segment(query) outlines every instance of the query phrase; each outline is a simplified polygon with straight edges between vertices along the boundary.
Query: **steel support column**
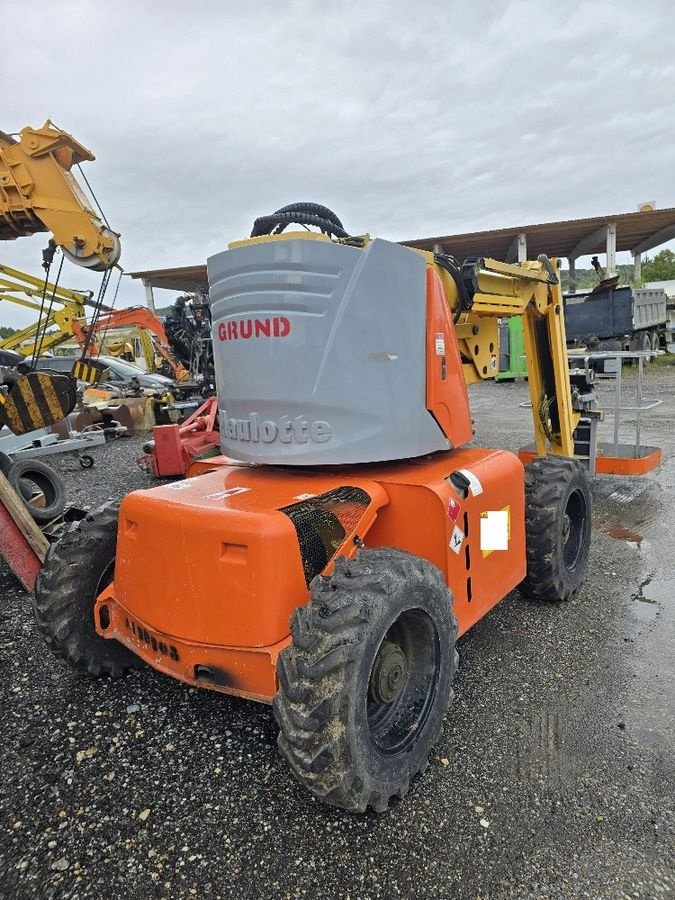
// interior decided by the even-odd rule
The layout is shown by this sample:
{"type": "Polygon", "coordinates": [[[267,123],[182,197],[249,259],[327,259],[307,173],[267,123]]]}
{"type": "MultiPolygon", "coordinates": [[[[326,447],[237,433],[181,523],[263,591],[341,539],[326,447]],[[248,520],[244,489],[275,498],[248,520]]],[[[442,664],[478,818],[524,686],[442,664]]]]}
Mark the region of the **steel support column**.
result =
{"type": "Polygon", "coordinates": [[[616,223],[611,223],[607,225],[606,234],[606,264],[605,277],[609,278],[616,275],[616,223]]]}
{"type": "Polygon", "coordinates": [[[571,294],[576,292],[576,262],[575,258],[568,258],[569,272],[569,277],[568,290],[571,294]]]}
{"type": "Polygon", "coordinates": [[[150,310],[155,314],[155,306],[153,290],[152,284],[148,280],[143,279],[143,283],[145,288],[147,305],[150,310]]]}
{"type": "Polygon", "coordinates": [[[514,238],[511,243],[506,255],[505,262],[510,263],[516,262],[521,263],[527,260],[527,233],[519,233],[514,238]]]}

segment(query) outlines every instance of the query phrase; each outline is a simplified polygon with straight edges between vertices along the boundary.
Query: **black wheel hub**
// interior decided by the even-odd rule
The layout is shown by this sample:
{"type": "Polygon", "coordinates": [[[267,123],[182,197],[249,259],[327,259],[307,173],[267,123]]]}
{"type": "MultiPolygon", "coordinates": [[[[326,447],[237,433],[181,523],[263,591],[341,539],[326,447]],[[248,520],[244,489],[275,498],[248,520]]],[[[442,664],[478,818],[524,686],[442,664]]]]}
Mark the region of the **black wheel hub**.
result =
{"type": "Polygon", "coordinates": [[[433,619],[422,609],[409,609],[402,613],[384,635],[371,666],[366,697],[368,727],[371,741],[379,753],[385,756],[398,754],[414,744],[424,727],[433,704],[440,675],[441,656],[439,635],[433,619]]]}
{"type": "Polygon", "coordinates": [[[583,555],[585,526],[587,514],[586,503],[581,491],[576,490],[569,496],[563,517],[562,530],[563,561],[569,571],[574,571],[583,555]]]}
{"type": "Polygon", "coordinates": [[[571,527],[570,518],[569,514],[566,513],[563,518],[563,544],[565,545],[569,539],[571,527]]]}
{"type": "Polygon", "coordinates": [[[391,703],[400,693],[406,682],[408,669],[406,657],[398,644],[385,640],[381,646],[374,664],[369,683],[369,693],[372,701],[379,704],[391,703]]]}

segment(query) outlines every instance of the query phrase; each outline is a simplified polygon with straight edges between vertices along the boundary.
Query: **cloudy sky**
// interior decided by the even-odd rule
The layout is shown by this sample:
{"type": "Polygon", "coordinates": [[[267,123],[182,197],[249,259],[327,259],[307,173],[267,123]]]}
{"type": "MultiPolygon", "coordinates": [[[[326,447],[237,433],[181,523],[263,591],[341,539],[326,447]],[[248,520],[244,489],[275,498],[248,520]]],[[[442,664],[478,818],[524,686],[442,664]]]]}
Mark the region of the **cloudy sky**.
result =
{"type": "MultiPolygon", "coordinates": [[[[639,202],[654,199],[659,207],[675,206],[675,8],[669,0],[598,0],[433,2],[234,0],[118,0],[114,3],[32,0],[14,7],[14,32],[30,39],[5,41],[0,58],[0,130],[13,131],[51,119],[93,150],[98,159],[85,169],[111,225],[123,235],[122,263],[127,271],[200,263],[231,240],[248,234],[253,218],[294,200],[317,200],[335,209],[349,231],[403,239],[634,210],[639,202]]],[[[38,274],[45,234],[2,244],[0,261],[38,274]]],[[[65,263],[62,284],[96,289],[99,278],[65,263]]],[[[145,302],[141,284],[124,278],[119,305],[145,302]]],[[[0,324],[27,323],[20,312],[2,309],[0,324]]]]}

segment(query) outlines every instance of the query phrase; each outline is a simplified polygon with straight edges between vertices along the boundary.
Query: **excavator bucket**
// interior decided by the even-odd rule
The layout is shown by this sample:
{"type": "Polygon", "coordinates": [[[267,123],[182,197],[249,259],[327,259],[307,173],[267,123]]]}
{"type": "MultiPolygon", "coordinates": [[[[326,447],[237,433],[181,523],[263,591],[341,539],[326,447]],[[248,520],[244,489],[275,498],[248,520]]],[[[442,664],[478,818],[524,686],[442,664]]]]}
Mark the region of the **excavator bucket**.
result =
{"type": "Polygon", "coordinates": [[[14,384],[0,409],[0,423],[6,425],[14,434],[22,435],[35,430],[48,427],[62,420],[75,408],[77,397],[75,379],[68,375],[39,372],[31,372],[19,378],[14,384]]]}

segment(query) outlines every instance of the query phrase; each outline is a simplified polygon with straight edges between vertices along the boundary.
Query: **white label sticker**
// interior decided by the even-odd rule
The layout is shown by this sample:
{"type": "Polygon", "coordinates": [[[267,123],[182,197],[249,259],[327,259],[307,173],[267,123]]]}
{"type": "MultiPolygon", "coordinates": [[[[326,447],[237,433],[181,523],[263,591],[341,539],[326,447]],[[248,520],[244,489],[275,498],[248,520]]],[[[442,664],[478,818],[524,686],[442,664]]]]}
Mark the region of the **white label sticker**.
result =
{"type": "Polygon", "coordinates": [[[216,501],[231,497],[244,492],[250,491],[250,488],[244,487],[235,487],[203,496],[205,500],[212,500],[216,501]]]}
{"type": "Polygon", "coordinates": [[[297,495],[293,498],[294,500],[303,501],[311,499],[316,496],[316,494],[310,493],[303,493],[298,495],[297,495]]]}
{"type": "Polygon", "coordinates": [[[449,547],[457,554],[459,554],[465,536],[458,526],[455,526],[450,539],[449,547]]]}
{"type": "Polygon", "coordinates": [[[177,490],[181,490],[189,488],[193,486],[193,479],[186,479],[184,480],[178,481],[165,485],[166,489],[177,490]]]}
{"type": "Polygon", "coordinates": [[[471,493],[475,496],[482,494],[483,490],[480,480],[471,472],[467,469],[458,470],[469,482],[471,493]]]}
{"type": "Polygon", "coordinates": [[[435,352],[437,356],[445,356],[445,337],[443,333],[435,333],[435,352]]]}
{"type": "Polygon", "coordinates": [[[481,512],[480,519],[480,548],[483,552],[487,551],[490,552],[508,549],[509,530],[509,510],[508,509],[487,511],[481,512]]]}

